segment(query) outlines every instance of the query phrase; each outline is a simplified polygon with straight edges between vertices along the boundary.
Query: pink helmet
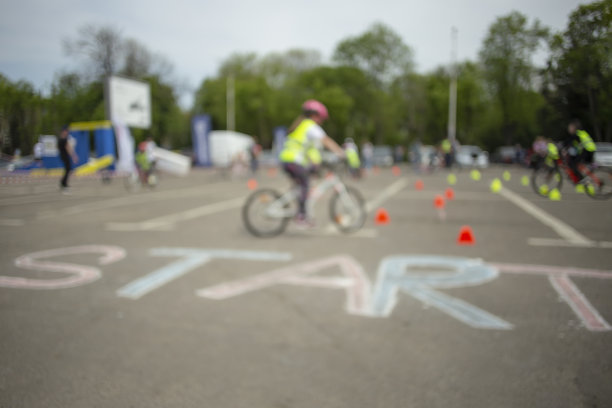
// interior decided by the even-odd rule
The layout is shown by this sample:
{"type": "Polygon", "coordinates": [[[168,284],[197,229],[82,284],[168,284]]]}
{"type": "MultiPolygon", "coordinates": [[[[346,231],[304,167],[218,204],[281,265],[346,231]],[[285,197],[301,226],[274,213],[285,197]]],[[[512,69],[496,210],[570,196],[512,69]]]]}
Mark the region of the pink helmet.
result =
{"type": "Polygon", "coordinates": [[[314,112],[320,116],[323,121],[329,118],[328,110],[323,103],[313,99],[311,99],[304,102],[302,106],[302,109],[304,113],[314,112]]]}

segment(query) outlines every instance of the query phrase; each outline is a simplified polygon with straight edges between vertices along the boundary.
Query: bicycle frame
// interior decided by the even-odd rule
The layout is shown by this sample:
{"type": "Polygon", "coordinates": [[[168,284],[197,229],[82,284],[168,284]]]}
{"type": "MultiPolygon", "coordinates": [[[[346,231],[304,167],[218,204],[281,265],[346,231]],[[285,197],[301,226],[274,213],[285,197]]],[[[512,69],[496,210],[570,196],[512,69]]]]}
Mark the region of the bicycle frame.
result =
{"type": "MultiPolygon", "coordinates": [[[[311,217],[314,213],[314,209],[316,204],[325,193],[331,189],[335,189],[339,193],[341,198],[345,203],[348,198],[346,194],[346,188],[339,176],[330,171],[325,178],[310,190],[308,197],[306,208],[307,214],[311,217]]],[[[290,218],[296,215],[296,208],[290,208],[290,204],[294,202],[298,199],[300,192],[299,186],[295,185],[286,193],[269,205],[266,211],[266,215],[272,218],[290,218]]]]}

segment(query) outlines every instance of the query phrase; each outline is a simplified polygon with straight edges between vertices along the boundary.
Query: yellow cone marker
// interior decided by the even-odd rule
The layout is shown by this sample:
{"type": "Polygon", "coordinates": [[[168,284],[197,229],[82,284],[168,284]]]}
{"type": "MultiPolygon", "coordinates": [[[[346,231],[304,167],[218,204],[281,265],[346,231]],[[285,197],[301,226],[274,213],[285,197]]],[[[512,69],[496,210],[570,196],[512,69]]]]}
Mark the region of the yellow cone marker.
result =
{"type": "Polygon", "coordinates": [[[590,195],[594,195],[595,193],[595,188],[594,186],[589,184],[586,188],[586,192],[590,195]]]}
{"type": "Polygon", "coordinates": [[[499,193],[499,190],[500,192],[502,188],[502,184],[501,181],[497,178],[491,182],[490,188],[493,193],[499,193]]]}
{"type": "Polygon", "coordinates": [[[560,191],[556,188],[552,190],[551,190],[549,194],[549,199],[552,201],[560,201],[561,199],[561,195],[560,191]]]}
{"type": "Polygon", "coordinates": [[[481,179],[481,175],[479,171],[475,169],[473,169],[470,174],[471,178],[476,181],[479,181],[481,179]]]}
{"type": "Polygon", "coordinates": [[[510,181],[511,179],[511,173],[507,170],[505,171],[504,171],[503,175],[503,179],[506,181],[510,181]]]}
{"type": "Polygon", "coordinates": [[[547,185],[543,185],[539,187],[539,192],[540,194],[545,196],[548,195],[549,191],[549,187],[547,185]]]}
{"type": "Polygon", "coordinates": [[[453,185],[455,185],[457,181],[456,175],[452,173],[447,176],[447,180],[448,184],[453,185]]]}
{"type": "Polygon", "coordinates": [[[585,188],[583,184],[578,184],[577,186],[576,184],[575,191],[578,193],[585,193],[585,188]]]}
{"type": "Polygon", "coordinates": [[[524,186],[528,186],[529,184],[529,177],[525,175],[521,178],[521,184],[524,186]]]}

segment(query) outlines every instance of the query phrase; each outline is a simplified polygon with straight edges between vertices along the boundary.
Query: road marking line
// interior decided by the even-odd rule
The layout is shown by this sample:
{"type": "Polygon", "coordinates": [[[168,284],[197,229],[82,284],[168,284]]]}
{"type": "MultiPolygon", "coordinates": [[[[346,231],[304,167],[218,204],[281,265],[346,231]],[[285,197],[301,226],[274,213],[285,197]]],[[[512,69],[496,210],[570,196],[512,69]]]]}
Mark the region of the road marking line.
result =
{"type": "Polygon", "coordinates": [[[141,222],[131,223],[112,222],[106,224],[106,229],[114,231],[133,231],[156,230],[168,230],[173,228],[176,223],[183,221],[191,220],[200,217],[217,213],[242,206],[244,202],[244,197],[205,205],[200,207],[147,220],[141,222]]]}
{"type": "Polygon", "coordinates": [[[131,195],[108,199],[102,199],[88,203],[80,204],[65,208],[59,211],[45,211],[38,214],[38,219],[55,218],[66,215],[73,215],[81,213],[89,213],[93,211],[102,210],[118,207],[146,203],[157,202],[169,199],[195,197],[199,195],[203,195],[208,192],[198,186],[174,190],[168,190],[153,192],[149,192],[145,194],[131,195]]]}
{"type": "Polygon", "coordinates": [[[590,303],[582,293],[567,276],[550,276],[549,280],[554,288],[563,299],[572,309],[590,331],[608,331],[612,329],[610,325],[598,312],[590,303]]]}
{"type": "Polygon", "coordinates": [[[25,225],[25,221],[22,219],[0,219],[0,226],[8,226],[12,227],[23,226],[25,225]]]}
{"type": "Polygon", "coordinates": [[[558,234],[568,242],[578,245],[587,246],[592,245],[593,241],[585,237],[573,228],[557,218],[547,213],[527,200],[518,195],[505,187],[500,190],[499,194],[503,196],[526,212],[554,230],[558,234]]]}
{"type": "Polygon", "coordinates": [[[369,213],[375,209],[388,199],[399,192],[407,186],[409,182],[407,178],[403,178],[398,180],[389,186],[384,190],[377,196],[371,200],[366,203],[366,211],[369,213]]]}
{"type": "Polygon", "coordinates": [[[319,231],[313,230],[313,235],[334,235],[338,236],[340,235],[348,238],[352,237],[367,238],[376,238],[378,235],[378,231],[371,229],[365,229],[363,228],[357,231],[349,233],[343,233],[338,230],[337,227],[330,223],[329,223],[323,231],[319,231]]]}
{"type": "Polygon", "coordinates": [[[576,242],[572,242],[565,240],[561,239],[539,238],[528,238],[528,244],[534,246],[562,247],[570,247],[593,248],[612,248],[612,242],[608,241],[591,241],[590,243],[576,242]]]}

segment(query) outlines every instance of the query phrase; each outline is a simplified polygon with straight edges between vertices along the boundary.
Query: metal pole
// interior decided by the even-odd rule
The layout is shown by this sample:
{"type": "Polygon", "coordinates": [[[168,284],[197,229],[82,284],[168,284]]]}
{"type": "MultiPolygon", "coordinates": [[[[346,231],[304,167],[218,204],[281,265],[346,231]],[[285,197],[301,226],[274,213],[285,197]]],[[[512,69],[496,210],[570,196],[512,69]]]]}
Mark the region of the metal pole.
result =
{"type": "Polygon", "coordinates": [[[449,107],[448,137],[449,141],[454,142],[456,138],[456,116],[457,94],[457,69],[456,65],[457,41],[457,29],[452,26],[451,33],[451,60],[450,75],[451,79],[450,84],[449,107]]]}
{"type": "Polygon", "coordinates": [[[227,130],[234,131],[235,129],[235,91],[234,76],[230,75],[227,79],[227,85],[226,94],[227,92],[226,101],[227,127],[227,130]]]}

